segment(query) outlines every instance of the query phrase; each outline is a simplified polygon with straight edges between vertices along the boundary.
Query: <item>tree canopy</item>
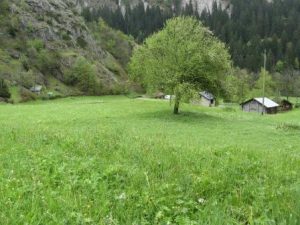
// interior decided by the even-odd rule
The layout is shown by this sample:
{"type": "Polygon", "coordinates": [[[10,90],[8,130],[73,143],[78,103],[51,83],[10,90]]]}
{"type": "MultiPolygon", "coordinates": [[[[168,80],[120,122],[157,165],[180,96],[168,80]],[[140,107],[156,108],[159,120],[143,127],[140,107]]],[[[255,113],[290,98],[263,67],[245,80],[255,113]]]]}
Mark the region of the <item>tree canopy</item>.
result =
{"type": "Polygon", "coordinates": [[[167,21],[165,26],[161,31],[154,34],[145,40],[144,44],[135,49],[129,66],[129,70],[131,78],[142,83],[148,90],[153,91],[158,90],[175,95],[174,113],[177,114],[179,111],[179,104],[183,97],[192,91],[207,90],[217,95],[222,95],[222,81],[230,66],[230,57],[225,45],[216,38],[209,29],[205,27],[196,19],[192,17],[177,17],[167,21]]]}

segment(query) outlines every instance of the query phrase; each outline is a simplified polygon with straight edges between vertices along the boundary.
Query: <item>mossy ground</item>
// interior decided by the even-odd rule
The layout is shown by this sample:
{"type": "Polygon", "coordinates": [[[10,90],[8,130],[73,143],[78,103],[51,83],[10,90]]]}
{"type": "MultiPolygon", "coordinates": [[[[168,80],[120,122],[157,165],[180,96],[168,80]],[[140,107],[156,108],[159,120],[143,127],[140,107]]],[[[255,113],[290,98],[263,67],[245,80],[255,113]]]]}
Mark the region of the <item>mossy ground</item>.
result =
{"type": "Polygon", "coordinates": [[[0,224],[244,224],[300,224],[300,129],[282,129],[282,127],[296,127],[300,125],[300,110],[295,110],[288,113],[266,116],[241,112],[237,107],[231,110],[220,108],[205,108],[197,106],[183,105],[181,115],[173,115],[171,107],[167,101],[132,99],[124,97],[78,97],[45,102],[33,102],[16,105],[0,105],[0,224]]]}

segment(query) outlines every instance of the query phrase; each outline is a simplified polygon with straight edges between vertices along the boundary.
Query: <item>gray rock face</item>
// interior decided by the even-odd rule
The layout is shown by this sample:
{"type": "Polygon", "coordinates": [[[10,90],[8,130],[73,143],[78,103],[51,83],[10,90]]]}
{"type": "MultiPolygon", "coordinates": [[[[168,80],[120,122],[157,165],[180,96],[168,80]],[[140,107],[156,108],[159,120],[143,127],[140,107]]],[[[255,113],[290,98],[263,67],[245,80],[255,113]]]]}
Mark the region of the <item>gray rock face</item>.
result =
{"type": "MultiPolygon", "coordinates": [[[[73,0],[74,2],[79,8],[84,7],[91,7],[91,8],[104,6],[108,6],[112,8],[114,8],[118,5],[124,6],[125,2],[129,2],[132,6],[136,5],[140,2],[142,2],[147,6],[148,4],[153,5],[158,5],[163,6],[161,5],[166,4],[159,0],[130,0],[128,1],[122,0],[73,0]]],[[[181,7],[184,7],[191,2],[193,3],[194,7],[197,7],[199,12],[203,11],[204,9],[209,10],[213,9],[212,8],[213,3],[216,2],[222,6],[224,8],[228,7],[230,3],[230,0],[181,0],[181,7]]]]}
{"type": "MultiPolygon", "coordinates": [[[[15,15],[17,15],[20,21],[21,27],[29,38],[34,38],[43,39],[49,49],[54,48],[65,49],[72,48],[82,52],[82,54],[98,62],[97,65],[97,70],[101,77],[99,78],[105,80],[105,84],[118,82],[117,76],[104,65],[108,58],[112,61],[116,60],[107,52],[102,49],[93,37],[85,23],[84,19],[79,15],[80,13],[76,7],[80,0],[23,0],[25,1],[16,0],[12,1],[11,9],[15,15]]],[[[85,0],[81,2],[85,5],[85,0]]]]}
{"type": "MultiPolygon", "coordinates": [[[[230,0],[192,0],[191,2],[193,3],[194,7],[198,7],[198,11],[201,12],[204,10],[206,10],[210,11],[212,8],[214,2],[216,2],[219,6],[220,4],[222,8],[226,8],[230,4],[230,0]]],[[[188,4],[189,4],[190,0],[182,0],[182,7],[183,7],[188,4]]]]}
{"type": "Polygon", "coordinates": [[[46,41],[60,40],[64,38],[69,40],[76,46],[78,38],[80,38],[88,43],[88,47],[94,48],[91,37],[85,24],[83,20],[74,9],[74,3],[69,1],[53,0],[24,0],[26,5],[22,5],[17,3],[15,9],[20,16],[21,23],[23,27],[29,31],[34,36],[41,38],[46,41]]]}

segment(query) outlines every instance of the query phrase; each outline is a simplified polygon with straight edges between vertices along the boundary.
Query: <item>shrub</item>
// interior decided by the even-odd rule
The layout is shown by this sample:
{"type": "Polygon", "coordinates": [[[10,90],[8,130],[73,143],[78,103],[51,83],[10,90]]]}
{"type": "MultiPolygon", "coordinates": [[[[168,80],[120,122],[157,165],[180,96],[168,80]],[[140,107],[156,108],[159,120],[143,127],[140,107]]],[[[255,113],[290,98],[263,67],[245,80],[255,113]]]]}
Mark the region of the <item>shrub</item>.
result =
{"type": "Polygon", "coordinates": [[[41,49],[39,53],[36,49],[37,48],[30,48],[30,51],[28,52],[29,56],[29,64],[36,68],[37,69],[42,73],[45,75],[51,75],[55,76],[60,73],[61,65],[60,67],[61,58],[60,54],[58,52],[54,51],[50,51],[46,49],[41,49]]]}
{"type": "Polygon", "coordinates": [[[26,72],[20,72],[19,77],[19,84],[26,88],[28,88],[32,87],[32,86],[35,82],[36,78],[36,74],[31,70],[30,70],[26,72]]]}
{"type": "Polygon", "coordinates": [[[7,99],[11,97],[11,94],[10,94],[8,86],[4,80],[5,79],[0,79],[0,97],[7,99]]]}
{"type": "Polygon", "coordinates": [[[89,62],[83,57],[78,57],[73,66],[71,67],[69,71],[66,72],[65,82],[70,85],[74,85],[79,87],[80,90],[87,94],[93,94],[95,93],[96,75],[96,69],[94,65],[89,62]]]}
{"type": "Polygon", "coordinates": [[[29,48],[33,48],[37,50],[36,51],[40,52],[41,50],[45,48],[45,46],[43,40],[39,39],[33,39],[35,40],[31,40],[27,42],[27,44],[29,48]]]}
{"type": "Polygon", "coordinates": [[[77,40],[77,44],[82,48],[86,48],[87,44],[87,43],[83,37],[78,37],[77,40]]]}
{"type": "Polygon", "coordinates": [[[38,99],[37,98],[37,96],[33,93],[27,89],[22,87],[20,90],[21,100],[20,102],[26,102],[30,101],[38,99]]]}

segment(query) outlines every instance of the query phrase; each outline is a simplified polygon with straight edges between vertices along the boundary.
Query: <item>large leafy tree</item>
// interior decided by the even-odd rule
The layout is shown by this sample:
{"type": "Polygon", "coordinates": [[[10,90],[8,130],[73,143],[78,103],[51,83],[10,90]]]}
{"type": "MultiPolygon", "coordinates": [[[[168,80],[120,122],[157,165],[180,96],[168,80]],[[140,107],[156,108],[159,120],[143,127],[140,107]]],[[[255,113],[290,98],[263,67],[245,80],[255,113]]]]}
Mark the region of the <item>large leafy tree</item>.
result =
{"type": "Polygon", "coordinates": [[[206,90],[210,91],[216,95],[222,95],[222,81],[230,67],[230,57],[224,44],[217,39],[213,34],[196,19],[192,17],[177,17],[167,21],[165,27],[159,32],[146,39],[143,45],[136,48],[131,59],[129,66],[129,70],[131,78],[142,83],[149,91],[161,90],[175,95],[174,113],[177,114],[179,111],[179,105],[184,96],[192,90],[206,90]]]}

